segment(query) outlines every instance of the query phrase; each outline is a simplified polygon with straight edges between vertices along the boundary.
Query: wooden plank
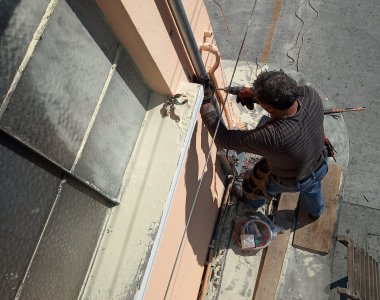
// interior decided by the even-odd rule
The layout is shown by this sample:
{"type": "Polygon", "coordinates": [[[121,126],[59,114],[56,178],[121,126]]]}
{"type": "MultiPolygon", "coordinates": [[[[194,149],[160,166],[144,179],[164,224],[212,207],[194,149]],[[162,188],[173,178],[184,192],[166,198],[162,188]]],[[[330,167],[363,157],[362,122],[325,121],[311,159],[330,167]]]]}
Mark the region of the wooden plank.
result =
{"type": "Polygon", "coordinates": [[[377,298],[376,297],[376,275],[375,271],[376,265],[376,261],[370,256],[371,259],[370,260],[371,278],[370,284],[371,286],[371,299],[379,299],[377,298]]]}
{"type": "Polygon", "coordinates": [[[282,226],[287,230],[283,233],[278,235],[276,239],[272,241],[266,250],[266,254],[260,275],[256,283],[256,287],[253,299],[258,300],[270,300],[275,298],[278,283],[280,276],[285,255],[288,246],[290,233],[292,228],[295,214],[294,213],[295,209],[296,209],[299,196],[299,193],[282,193],[276,215],[276,224],[282,226]]]}
{"type": "Polygon", "coordinates": [[[348,246],[347,252],[348,250],[347,265],[348,284],[348,288],[350,289],[353,289],[354,283],[354,278],[355,280],[354,273],[354,246],[352,240],[350,243],[349,241],[347,248],[348,246]]]}
{"type": "Polygon", "coordinates": [[[364,299],[368,299],[367,288],[368,279],[367,275],[366,260],[366,254],[364,250],[365,249],[361,249],[361,277],[361,295],[362,295],[364,299]]]}
{"type": "Polygon", "coordinates": [[[379,267],[377,261],[375,264],[375,288],[376,294],[375,299],[379,299],[380,297],[380,272],[379,267]]]}
{"type": "Polygon", "coordinates": [[[341,175],[341,167],[336,164],[329,164],[329,170],[322,182],[322,186],[324,199],[324,211],[321,217],[314,222],[305,211],[301,202],[300,206],[296,230],[294,235],[293,246],[305,250],[321,254],[327,254],[330,250],[336,218],[336,213],[338,198],[341,175]]]}
{"type": "Polygon", "coordinates": [[[354,281],[354,286],[355,287],[351,288],[354,293],[358,295],[360,295],[361,284],[360,279],[360,250],[356,247],[354,247],[354,256],[355,254],[354,263],[354,272],[355,276],[354,281]]]}
{"type": "Polygon", "coordinates": [[[360,292],[359,290],[360,296],[364,299],[366,299],[365,288],[366,281],[365,272],[365,256],[364,251],[361,247],[359,252],[360,258],[360,292]]]}

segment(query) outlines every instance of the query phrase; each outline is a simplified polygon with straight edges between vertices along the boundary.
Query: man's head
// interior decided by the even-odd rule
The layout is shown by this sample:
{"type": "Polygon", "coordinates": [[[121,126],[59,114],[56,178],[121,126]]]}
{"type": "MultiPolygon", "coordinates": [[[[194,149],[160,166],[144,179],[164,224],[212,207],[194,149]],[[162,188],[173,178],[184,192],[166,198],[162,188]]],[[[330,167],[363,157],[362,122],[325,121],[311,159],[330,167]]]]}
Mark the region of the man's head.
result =
{"type": "Polygon", "coordinates": [[[254,88],[257,100],[259,104],[269,105],[274,108],[280,110],[285,110],[291,107],[299,95],[296,82],[281,70],[279,71],[274,71],[264,72],[259,75],[254,83],[254,88]]]}

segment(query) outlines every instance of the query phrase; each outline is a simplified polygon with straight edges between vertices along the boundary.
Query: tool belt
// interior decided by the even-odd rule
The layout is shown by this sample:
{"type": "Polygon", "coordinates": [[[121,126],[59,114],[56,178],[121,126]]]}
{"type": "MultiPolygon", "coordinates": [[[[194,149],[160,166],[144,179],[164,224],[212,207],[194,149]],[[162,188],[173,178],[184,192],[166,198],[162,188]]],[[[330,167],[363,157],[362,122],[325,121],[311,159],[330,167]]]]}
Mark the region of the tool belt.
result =
{"type": "Polygon", "coordinates": [[[269,170],[267,163],[264,158],[258,161],[253,168],[252,172],[247,172],[244,177],[243,181],[242,186],[245,192],[254,196],[262,196],[266,198],[271,202],[272,197],[268,194],[267,190],[267,186],[268,180],[270,175],[269,170]]]}
{"type": "MultiPolygon", "coordinates": [[[[258,162],[257,162],[253,168],[252,172],[248,171],[244,176],[242,186],[245,192],[254,196],[262,196],[267,198],[270,202],[272,198],[267,191],[267,187],[268,181],[270,177],[281,185],[286,186],[294,186],[297,182],[301,183],[309,179],[311,175],[306,177],[301,180],[296,180],[295,178],[285,179],[281,179],[274,175],[269,173],[268,165],[265,159],[262,159],[258,162]]],[[[314,172],[318,171],[323,165],[325,162],[327,154],[328,154],[326,150],[318,157],[314,171],[314,172]]]]}

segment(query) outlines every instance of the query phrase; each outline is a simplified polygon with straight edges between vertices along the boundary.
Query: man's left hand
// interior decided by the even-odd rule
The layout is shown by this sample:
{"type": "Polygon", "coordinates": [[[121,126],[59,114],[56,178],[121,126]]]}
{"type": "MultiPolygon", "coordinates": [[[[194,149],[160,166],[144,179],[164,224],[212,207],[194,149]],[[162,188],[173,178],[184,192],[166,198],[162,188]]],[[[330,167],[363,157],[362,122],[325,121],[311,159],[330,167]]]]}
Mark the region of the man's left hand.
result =
{"type": "Polygon", "coordinates": [[[203,104],[208,103],[210,103],[213,97],[215,90],[215,88],[213,82],[212,83],[211,79],[206,79],[203,85],[204,87],[204,97],[203,104]]]}

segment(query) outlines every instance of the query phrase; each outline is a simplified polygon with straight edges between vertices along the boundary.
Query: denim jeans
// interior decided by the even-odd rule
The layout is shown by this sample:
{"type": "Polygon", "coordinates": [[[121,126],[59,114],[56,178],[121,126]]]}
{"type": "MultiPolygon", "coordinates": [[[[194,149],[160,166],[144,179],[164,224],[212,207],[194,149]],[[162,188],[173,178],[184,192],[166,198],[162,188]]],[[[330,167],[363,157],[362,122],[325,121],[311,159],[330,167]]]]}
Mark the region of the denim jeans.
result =
{"type": "Polygon", "coordinates": [[[300,192],[300,199],[302,202],[306,211],[313,217],[318,217],[322,214],[324,206],[324,202],[323,198],[321,182],[323,178],[328,172],[328,165],[326,159],[323,164],[306,179],[295,183],[294,186],[284,186],[279,183],[270,176],[267,186],[267,192],[272,196],[284,192],[300,192]]]}

